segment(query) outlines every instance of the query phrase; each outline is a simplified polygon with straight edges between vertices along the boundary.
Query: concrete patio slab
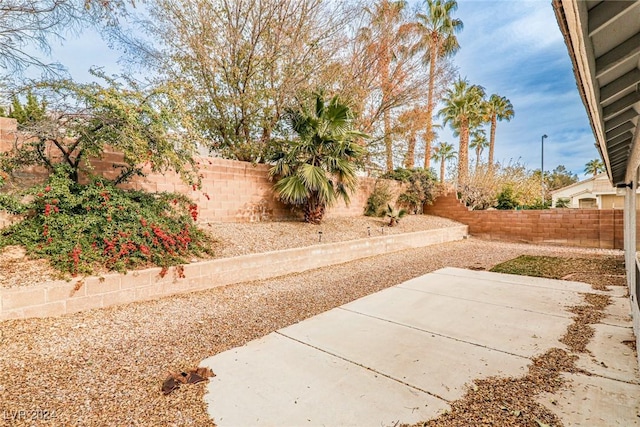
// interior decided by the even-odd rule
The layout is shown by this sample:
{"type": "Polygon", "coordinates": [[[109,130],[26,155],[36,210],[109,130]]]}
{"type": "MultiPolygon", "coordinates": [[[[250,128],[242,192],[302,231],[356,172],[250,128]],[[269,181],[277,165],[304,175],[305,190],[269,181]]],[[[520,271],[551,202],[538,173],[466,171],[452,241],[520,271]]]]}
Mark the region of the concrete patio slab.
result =
{"type": "Polygon", "coordinates": [[[640,426],[640,386],[600,377],[577,374],[563,374],[563,378],[568,381],[560,392],[552,395],[546,394],[539,396],[538,401],[558,416],[565,426],[579,426],[592,427],[599,426],[608,427],[619,426],[623,427],[640,426]]]}
{"type": "Polygon", "coordinates": [[[452,400],[463,394],[465,385],[475,378],[494,375],[519,376],[526,372],[529,359],[428,333],[413,328],[392,323],[344,310],[331,310],[301,323],[279,330],[280,334],[367,367],[375,372],[381,372],[399,381],[429,392],[446,400],[452,400]]]}
{"type": "MultiPolygon", "coordinates": [[[[399,287],[393,287],[343,306],[347,310],[418,329],[452,339],[458,340],[524,357],[531,357],[553,346],[561,346],[558,340],[572,321],[567,313],[559,308],[555,315],[509,307],[514,297],[496,293],[494,304],[467,300],[462,292],[459,297],[438,295],[399,287]]],[[[582,300],[576,292],[573,299],[575,304],[582,300]]],[[[518,294],[519,287],[514,287],[512,293],[518,294]]],[[[477,286],[482,286],[486,282],[480,281],[477,286]]]]}
{"type": "Polygon", "coordinates": [[[571,286],[578,289],[555,289],[548,287],[535,286],[503,281],[492,280],[493,275],[489,276],[480,274],[473,274],[471,278],[460,275],[451,275],[443,273],[436,273],[408,281],[397,287],[404,289],[410,289],[431,294],[466,299],[474,301],[548,314],[570,317],[570,314],[566,313],[565,306],[581,303],[580,298],[576,299],[576,291],[591,292],[590,286],[583,284],[579,287],[571,286]],[[514,292],[514,287],[518,287],[518,292],[514,292]]]}
{"type": "Polygon", "coordinates": [[[418,389],[410,387],[355,364],[278,334],[271,334],[244,347],[222,353],[202,362],[202,366],[209,366],[215,370],[216,377],[211,378],[208,390],[209,412],[217,426],[365,426],[391,426],[401,419],[405,422],[413,423],[436,416],[439,412],[447,408],[446,402],[418,389]]]}
{"type": "MultiPolygon", "coordinates": [[[[386,426],[429,419],[449,407],[447,403],[460,397],[473,379],[495,376],[522,376],[531,359],[553,347],[565,348],[558,340],[572,321],[565,307],[582,303],[582,293],[592,291],[588,284],[446,268],[381,291],[280,330],[243,346],[211,357],[202,362],[217,374],[209,383],[205,397],[210,415],[219,426],[253,425],[257,426],[340,425],[386,426]]],[[[573,375],[585,389],[566,395],[567,406],[575,399],[588,399],[572,408],[552,404],[554,412],[568,410],[591,408],[588,400],[603,397],[600,409],[633,413],[636,404],[630,402],[630,396],[639,397],[637,386],[630,381],[639,376],[618,355],[628,326],[598,325],[595,342],[590,349],[596,362],[589,358],[582,361],[598,382],[589,382],[592,377],[573,375]],[[620,405],[614,398],[617,393],[630,393],[620,405]],[[606,374],[613,378],[624,378],[626,382],[597,376],[606,374]]]]}
{"type": "Polygon", "coordinates": [[[591,289],[590,285],[580,282],[551,279],[527,276],[523,276],[501,273],[497,273],[480,270],[470,270],[452,267],[446,267],[433,272],[430,274],[440,274],[450,276],[464,277],[471,279],[486,279],[491,276],[491,282],[500,282],[551,289],[558,290],[565,290],[579,292],[588,292],[599,293],[591,289]]]}
{"type": "Polygon", "coordinates": [[[640,373],[638,369],[638,365],[632,348],[623,342],[634,342],[635,338],[631,327],[626,327],[614,326],[603,324],[592,325],[595,331],[594,337],[587,346],[587,350],[592,354],[582,354],[575,365],[593,374],[604,377],[621,381],[640,384],[640,373]]]}
{"type": "Polygon", "coordinates": [[[629,298],[623,297],[613,297],[610,305],[605,310],[607,317],[601,322],[603,323],[618,326],[628,326],[632,320],[631,317],[631,310],[629,298]]]}

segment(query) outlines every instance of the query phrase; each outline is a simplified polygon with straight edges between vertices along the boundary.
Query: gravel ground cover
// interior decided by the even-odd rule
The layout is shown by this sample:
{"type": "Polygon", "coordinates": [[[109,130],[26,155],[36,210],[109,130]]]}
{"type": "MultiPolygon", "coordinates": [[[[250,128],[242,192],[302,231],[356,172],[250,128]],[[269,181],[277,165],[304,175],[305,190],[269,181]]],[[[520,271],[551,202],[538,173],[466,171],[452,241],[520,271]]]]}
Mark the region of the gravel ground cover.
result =
{"type": "MultiPolygon", "coordinates": [[[[364,238],[434,229],[462,225],[454,221],[434,216],[420,215],[411,215],[403,218],[397,226],[387,227],[388,221],[381,218],[364,217],[328,218],[320,225],[314,225],[301,222],[221,223],[204,224],[202,227],[213,239],[214,258],[221,258],[314,245],[322,243],[336,242],[364,238]]],[[[0,253],[0,287],[8,288],[28,285],[39,282],[62,279],[61,273],[52,268],[45,259],[30,259],[25,253],[24,247],[10,246],[0,253]]]]}
{"type": "MultiPolygon", "coordinates": [[[[194,368],[202,359],[263,336],[273,331],[377,291],[445,266],[486,269],[520,255],[539,255],[569,257],[595,257],[603,255],[620,255],[620,251],[610,251],[536,246],[469,240],[455,242],[379,256],[274,279],[246,283],[189,294],[53,318],[6,321],[0,324],[0,425],[156,426],[213,425],[207,416],[203,398],[204,384],[186,385],[166,396],[162,394],[161,387],[169,372],[179,372],[194,368]]],[[[239,226],[234,232],[238,242],[246,242],[249,238],[240,234],[239,226]]]]}

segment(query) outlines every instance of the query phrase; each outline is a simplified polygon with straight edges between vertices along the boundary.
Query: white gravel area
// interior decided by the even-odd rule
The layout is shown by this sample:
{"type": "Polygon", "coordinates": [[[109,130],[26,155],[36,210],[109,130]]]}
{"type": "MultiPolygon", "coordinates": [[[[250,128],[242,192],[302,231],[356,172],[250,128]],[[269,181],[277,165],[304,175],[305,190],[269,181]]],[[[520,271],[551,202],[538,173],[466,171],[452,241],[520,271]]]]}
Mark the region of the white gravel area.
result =
{"type": "Polygon", "coordinates": [[[53,318],[4,321],[0,325],[0,425],[165,426],[198,426],[213,425],[207,416],[202,397],[204,392],[203,384],[183,386],[166,397],[159,389],[168,371],[184,371],[195,366],[206,357],[246,343],[281,328],[361,297],[446,266],[485,269],[523,254],[573,257],[621,255],[621,251],[536,246],[470,239],[393,253],[273,279],[240,284],[189,294],[53,318]],[[21,411],[37,416],[47,413],[51,417],[47,422],[15,417],[21,411]]]}

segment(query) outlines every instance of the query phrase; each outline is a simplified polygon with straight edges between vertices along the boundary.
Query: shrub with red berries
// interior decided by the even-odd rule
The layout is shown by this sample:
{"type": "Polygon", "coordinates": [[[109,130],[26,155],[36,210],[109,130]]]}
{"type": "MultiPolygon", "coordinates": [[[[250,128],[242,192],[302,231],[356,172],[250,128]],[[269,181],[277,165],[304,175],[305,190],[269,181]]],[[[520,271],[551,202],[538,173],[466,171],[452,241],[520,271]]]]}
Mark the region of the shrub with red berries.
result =
{"type": "Polygon", "coordinates": [[[40,186],[31,190],[31,201],[21,210],[26,213],[24,220],[0,232],[0,247],[11,245],[23,245],[30,256],[49,259],[53,266],[72,275],[93,273],[106,270],[122,271],[150,266],[170,267],[186,263],[192,257],[210,253],[210,244],[206,235],[195,226],[198,213],[198,206],[183,195],[166,193],[152,194],[139,191],[119,189],[106,180],[96,179],[88,184],[78,184],[69,179],[67,171],[62,170],[52,174],[45,186],[40,186]]]}

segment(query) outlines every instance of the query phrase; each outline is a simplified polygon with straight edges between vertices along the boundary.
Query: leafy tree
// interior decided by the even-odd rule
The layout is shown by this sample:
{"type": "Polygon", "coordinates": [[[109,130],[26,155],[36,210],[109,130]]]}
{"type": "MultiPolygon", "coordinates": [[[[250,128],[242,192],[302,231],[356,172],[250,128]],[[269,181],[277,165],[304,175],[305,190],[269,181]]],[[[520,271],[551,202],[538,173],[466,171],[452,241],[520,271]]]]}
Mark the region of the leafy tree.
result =
{"type": "Polygon", "coordinates": [[[359,29],[358,40],[366,46],[365,54],[373,58],[373,62],[380,92],[379,110],[382,116],[385,159],[385,168],[388,173],[394,169],[393,155],[392,126],[392,109],[399,106],[394,104],[394,94],[403,84],[407,74],[405,63],[412,53],[410,47],[412,26],[406,21],[405,12],[408,1],[402,0],[395,1],[385,0],[379,0],[370,7],[366,7],[365,10],[369,17],[369,24],[359,29]]]}
{"type": "Polygon", "coordinates": [[[342,103],[336,95],[327,102],[321,93],[316,93],[315,98],[315,105],[311,108],[304,105],[297,109],[287,111],[288,124],[299,137],[295,140],[282,143],[271,159],[275,163],[269,172],[270,177],[277,180],[273,188],[284,203],[303,208],[305,222],[317,224],[322,221],[326,208],[341,198],[348,204],[350,194],[357,189],[356,166],[365,153],[363,147],[357,143],[357,139],[366,138],[364,134],[353,129],[353,115],[349,107],[342,103]]]}
{"type": "Polygon", "coordinates": [[[426,116],[425,151],[425,160],[424,165],[425,169],[430,168],[431,144],[434,139],[433,128],[433,112],[436,101],[435,92],[435,84],[437,71],[443,59],[455,54],[459,49],[459,44],[455,34],[463,29],[462,20],[453,18],[451,14],[457,10],[457,2],[453,0],[425,0],[424,5],[425,11],[416,14],[418,32],[421,36],[419,45],[426,50],[425,59],[429,64],[428,96],[426,116]]]}
{"type": "Polygon", "coordinates": [[[481,86],[475,85],[470,85],[467,80],[459,79],[452,88],[447,91],[444,100],[444,106],[438,113],[443,119],[444,124],[450,124],[453,129],[459,134],[458,167],[458,185],[464,185],[468,179],[469,166],[468,165],[469,135],[470,129],[477,127],[482,122],[485,91],[481,86]]]}
{"type": "Polygon", "coordinates": [[[28,90],[26,96],[26,101],[24,106],[20,101],[16,95],[12,96],[11,108],[9,112],[5,112],[4,109],[0,108],[0,116],[2,116],[16,119],[19,125],[26,125],[35,123],[41,121],[45,118],[46,108],[46,103],[44,99],[38,101],[32,90],[28,90]]]}
{"type": "Polygon", "coordinates": [[[488,162],[491,167],[494,162],[495,136],[497,123],[498,119],[500,121],[504,120],[509,121],[514,117],[514,110],[512,104],[507,98],[493,93],[485,105],[485,119],[491,124],[489,146],[489,157],[488,162]]]}
{"type": "Polygon", "coordinates": [[[61,67],[55,64],[47,64],[25,47],[30,46],[36,46],[45,53],[49,52],[52,40],[63,40],[63,33],[77,31],[84,26],[94,23],[107,21],[111,24],[115,24],[115,17],[118,12],[124,10],[125,1],[119,0],[3,0],[0,3],[0,67],[10,73],[18,73],[31,65],[47,71],[59,71],[61,67]]]}
{"type": "Polygon", "coordinates": [[[578,176],[575,174],[568,171],[564,165],[558,165],[554,170],[549,173],[545,173],[545,185],[548,191],[553,191],[567,186],[578,182],[578,176]]]}
{"type": "Polygon", "coordinates": [[[560,198],[556,200],[555,207],[558,208],[568,208],[569,206],[570,199],[568,198],[560,198]]]}
{"type": "Polygon", "coordinates": [[[149,15],[145,27],[151,37],[158,42],[155,47],[129,40],[128,48],[138,57],[141,64],[160,74],[163,80],[177,86],[188,105],[201,133],[210,141],[211,150],[224,157],[253,162],[264,162],[272,139],[282,138],[281,119],[285,111],[296,104],[295,95],[319,87],[329,86],[325,80],[328,68],[334,66],[338,51],[344,44],[340,36],[346,20],[340,2],[328,2],[321,0],[191,0],[159,0],[149,3],[149,15]]]}
{"type": "Polygon", "coordinates": [[[134,82],[123,83],[102,76],[108,85],[102,86],[97,83],[80,84],[67,80],[44,81],[31,88],[37,94],[41,94],[49,103],[47,113],[37,120],[19,125],[20,137],[16,142],[13,149],[0,157],[0,165],[7,173],[27,166],[38,165],[53,171],[58,163],[67,165],[71,180],[78,182],[81,172],[91,174],[93,160],[101,158],[107,147],[124,155],[121,169],[114,182],[123,182],[135,175],[142,174],[145,167],[153,171],[175,170],[187,181],[195,183],[193,154],[198,140],[192,130],[193,126],[179,97],[171,86],[160,86],[150,89],[141,88],[134,82]]]}
{"type": "Polygon", "coordinates": [[[605,168],[603,162],[599,159],[595,159],[590,161],[585,164],[585,168],[584,170],[585,174],[589,174],[595,177],[596,176],[600,173],[604,172],[605,168]]]}
{"type": "Polygon", "coordinates": [[[469,147],[474,150],[475,150],[476,154],[476,160],[475,165],[476,171],[480,165],[481,157],[482,153],[485,148],[489,146],[489,143],[486,138],[486,134],[484,129],[475,129],[471,134],[472,139],[469,147]]]}
{"type": "Polygon", "coordinates": [[[450,160],[454,159],[456,157],[456,153],[453,145],[445,142],[441,142],[434,147],[434,151],[433,156],[434,160],[440,161],[440,183],[444,182],[445,170],[445,163],[450,160]]]}
{"type": "Polygon", "coordinates": [[[407,138],[407,149],[404,162],[404,167],[408,169],[414,168],[415,164],[415,151],[418,131],[421,130],[426,114],[424,107],[418,105],[400,114],[398,119],[400,132],[404,133],[407,138]]]}

